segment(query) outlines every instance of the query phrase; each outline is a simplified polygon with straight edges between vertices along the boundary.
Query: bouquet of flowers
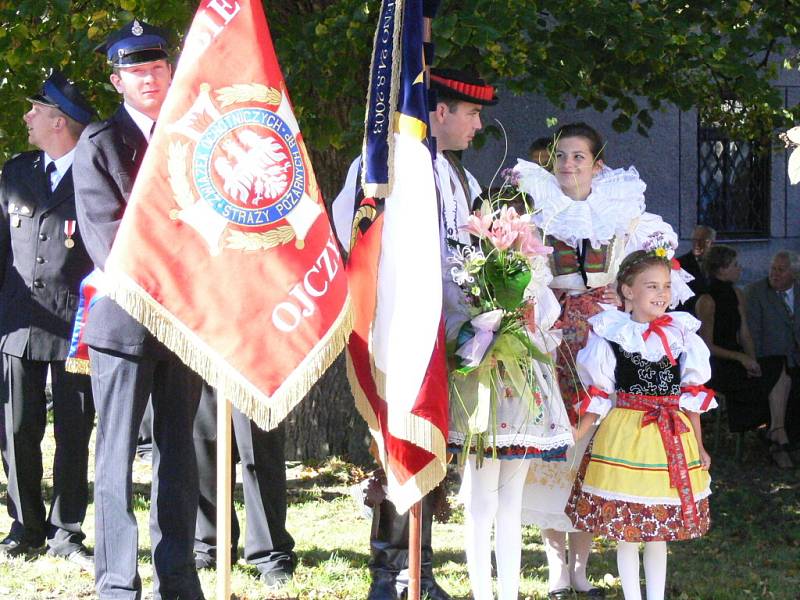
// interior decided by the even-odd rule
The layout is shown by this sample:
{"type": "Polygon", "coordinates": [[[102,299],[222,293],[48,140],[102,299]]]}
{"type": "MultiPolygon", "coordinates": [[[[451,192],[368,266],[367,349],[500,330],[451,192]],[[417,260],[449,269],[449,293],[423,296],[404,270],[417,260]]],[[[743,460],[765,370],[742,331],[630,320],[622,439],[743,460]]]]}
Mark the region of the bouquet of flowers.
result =
{"type": "Polygon", "coordinates": [[[497,435],[496,419],[498,396],[505,389],[527,405],[529,417],[534,420],[541,419],[542,403],[538,385],[542,368],[553,368],[549,352],[552,345],[543,340],[549,331],[540,331],[536,324],[537,297],[533,290],[538,289],[552,296],[547,286],[550,280],[547,257],[553,250],[543,244],[528,214],[519,215],[513,207],[507,205],[497,208],[488,200],[480,210],[471,215],[464,229],[477,239],[477,244],[453,250],[448,259],[452,279],[462,291],[468,319],[461,327],[454,345],[450,347],[450,360],[454,362],[454,399],[467,416],[468,423],[464,447],[482,450],[491,447],[495,457],[496,447],[491,438],[497,435]],[[477,377],[477,398],[463,398],[459,391],[459,378],[477,377]],[[506,383],[498,387],[499,380],[506,383]]]}

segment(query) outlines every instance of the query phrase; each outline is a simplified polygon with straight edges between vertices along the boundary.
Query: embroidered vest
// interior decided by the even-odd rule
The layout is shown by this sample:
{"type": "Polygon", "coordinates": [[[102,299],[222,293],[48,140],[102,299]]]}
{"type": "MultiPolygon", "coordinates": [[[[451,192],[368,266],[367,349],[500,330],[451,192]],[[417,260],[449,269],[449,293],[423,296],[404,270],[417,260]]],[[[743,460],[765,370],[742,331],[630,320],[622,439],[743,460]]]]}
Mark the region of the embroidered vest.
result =
{"type": "Polygon", "coordinates": [[[648,361],[638,353],[630,353],[614,342],[609,342],[616,358],[615,378],[616,382],[616,390],[633,394],[656,396],[680,395],[680,362],[678,358],[676,365],[670,365],[669,360],[665,355],[657,362],[648,361]]]}

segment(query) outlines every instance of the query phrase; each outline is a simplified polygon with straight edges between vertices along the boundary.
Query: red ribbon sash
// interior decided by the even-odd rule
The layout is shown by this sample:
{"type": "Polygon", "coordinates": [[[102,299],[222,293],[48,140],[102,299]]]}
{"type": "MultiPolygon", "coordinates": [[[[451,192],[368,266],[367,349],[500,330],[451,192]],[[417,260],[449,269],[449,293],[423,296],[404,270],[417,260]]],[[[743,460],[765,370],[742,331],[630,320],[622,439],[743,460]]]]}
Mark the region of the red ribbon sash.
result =
{"type": "Polygon", "coordinates": [[[618,392],[616,407],[646,412],[642,419],[642,428],[654,423],[658,427],[667,456],[670,487],[676,488],[680,499],[683,522],[688,526],[699,526],[699,518],[692,491],[685,451],[679,435],[692,431],[680,417],[679,396],[651,396],[618,392]]]}
{"type": "Polygon", "coordinates": [[[645,342],[652,333],[656,334],[660,339],[666,354],[669,360],[670,364],[674,366],[676,362],[673,356],[667,340],[666,335],[662,328],[672,323],[672,319],[670,316],[665,314],[650,322],[647,329],[643,332],[642,336],[645,342]]]}
{"type": "Polygon", "coordinates": [[[706,394],[705,398],[701,404],[700,411],[703,412],[707,410],[711,402],[715,396],[715,391],[703,385],[689,385],[685,386],[681,386],[681,393],[688,393],[696,396],[702,393],[706,394]]]}
{"type": "Polygon", "coordinates": [[[583,389],[579,391],[578,415],[583,416],[587,411],[591,401],[592,397],[596,396],[608,399],[610,394],[592,385],[587,390],[583,389]]]}

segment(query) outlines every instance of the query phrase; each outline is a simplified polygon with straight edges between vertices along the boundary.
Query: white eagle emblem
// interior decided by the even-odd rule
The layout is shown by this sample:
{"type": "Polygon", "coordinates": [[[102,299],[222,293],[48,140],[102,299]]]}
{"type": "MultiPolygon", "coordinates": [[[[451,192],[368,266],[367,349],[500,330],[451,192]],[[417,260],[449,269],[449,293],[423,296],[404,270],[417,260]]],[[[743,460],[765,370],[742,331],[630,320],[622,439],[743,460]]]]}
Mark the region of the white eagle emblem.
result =
{"type": "Polygon", "coordinates": [[[281,144],[271,137],[262,137],[252,130],[242,129],[224,139],[219,146],[221,151],[214,161],[214,170],[222,178],[224,191],[243,205],[259,206],[265,198],[270,199],[280,197],[288,187],[291,164],[289,157],[281,144]]]}

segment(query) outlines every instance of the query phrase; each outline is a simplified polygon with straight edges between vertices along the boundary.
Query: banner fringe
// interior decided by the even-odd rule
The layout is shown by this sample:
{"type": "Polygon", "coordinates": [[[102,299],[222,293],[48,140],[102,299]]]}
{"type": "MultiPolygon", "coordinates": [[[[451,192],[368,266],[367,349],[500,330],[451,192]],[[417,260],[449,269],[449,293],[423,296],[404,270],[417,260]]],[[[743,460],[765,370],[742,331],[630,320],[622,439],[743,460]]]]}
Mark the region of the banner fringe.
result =
{"type": "Polygon", "coordinates": [[[434,458],[422,469],[403,483],[396,478],[389,464],[378,418],[367,396],[359,384],[350,353],[346,351],[346,371],[357,410],[365,420],[381,456],[381,465],[387,475],[389,497],[399,513],[405,513],[409,508],[437,486],[444,479],[447,470],[446,441],[440,430],[425,419],[413,414],[406,414],[400,425],[400,431],[395,431],[390,427],[389,433],[396,438],[405,440],[433,454],[434,458]]]}
{"type": "Polygon", "coordinates": [[[66,359],[65,366],[65,371],[75,374],[91,375],[91,370],[90,363],[88,360],[75,357],[70,357],[66,359]]]}
{"type": "Polygon", "coordinates": [[[264,430],[274,429],[303,398],[341,352],[349,337],[353,324],[353,314],[349,296],[339,316],[329,331],[317,344],[297,368],[271,396],[266,395],[246,379],[196,335],[181,323],[134,281],[122,273],[106,273],[108,284],[107,294],[210,385],[216,388],[221,398],[225,398],[264,430]]]}

